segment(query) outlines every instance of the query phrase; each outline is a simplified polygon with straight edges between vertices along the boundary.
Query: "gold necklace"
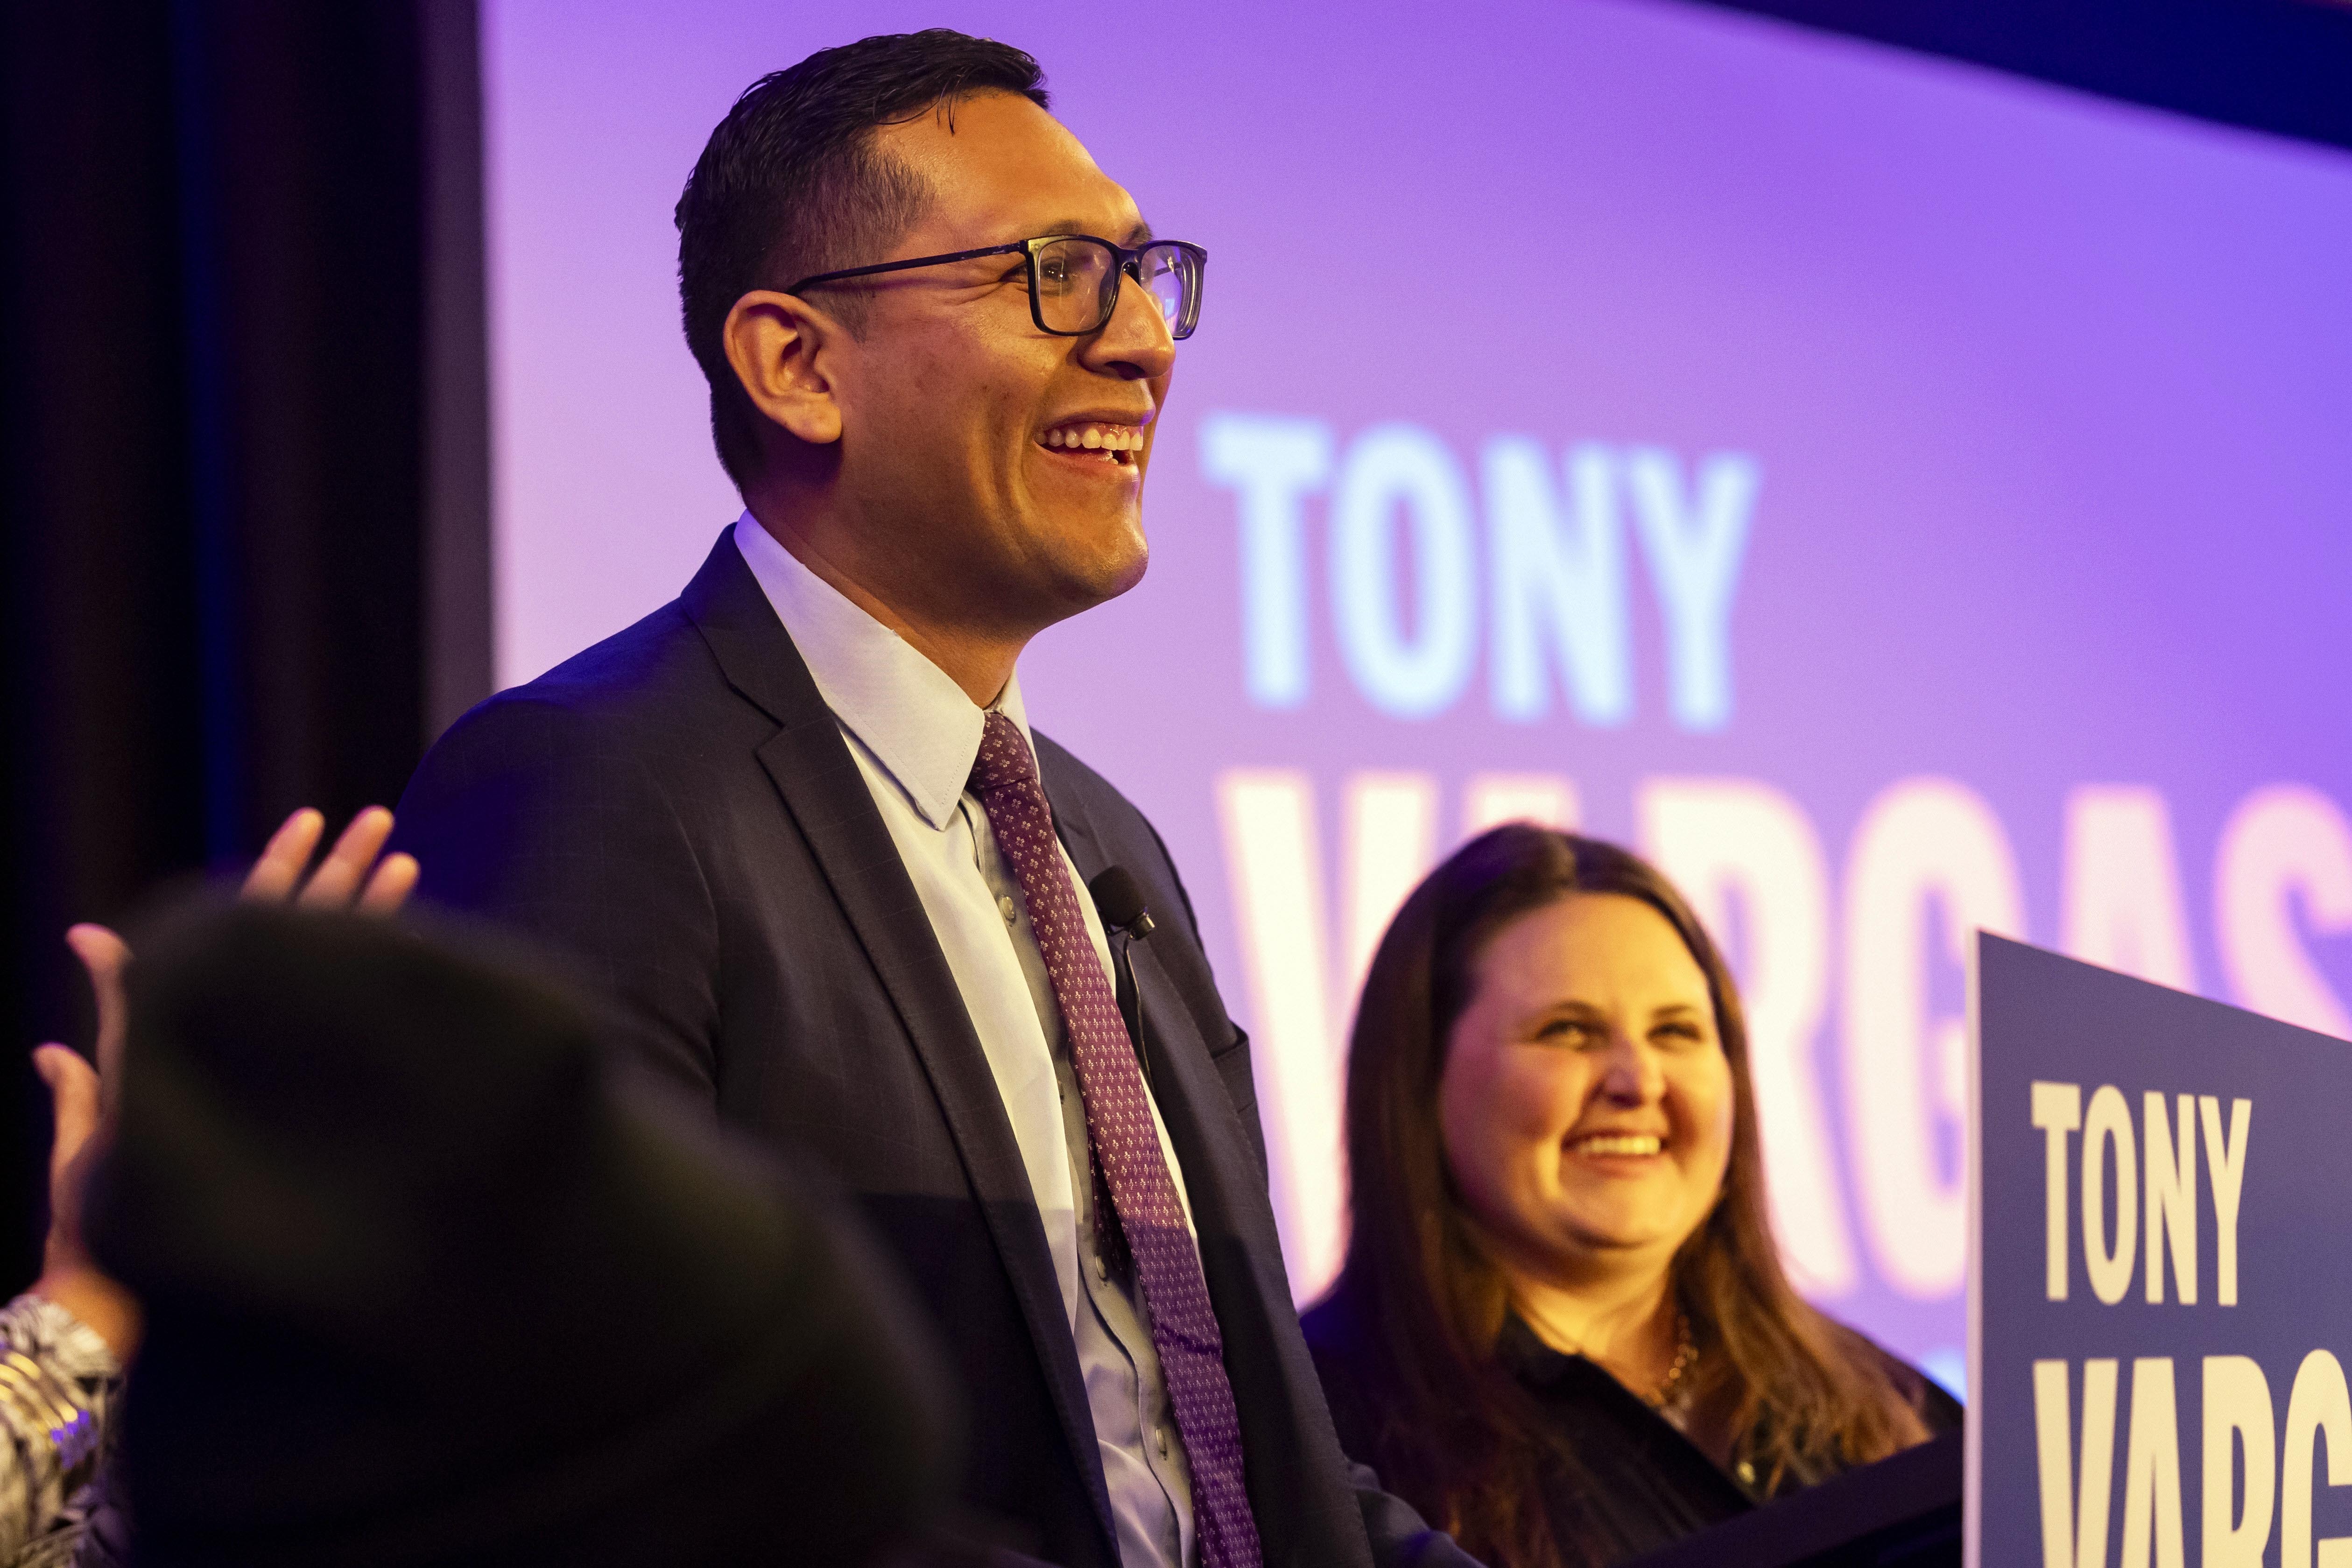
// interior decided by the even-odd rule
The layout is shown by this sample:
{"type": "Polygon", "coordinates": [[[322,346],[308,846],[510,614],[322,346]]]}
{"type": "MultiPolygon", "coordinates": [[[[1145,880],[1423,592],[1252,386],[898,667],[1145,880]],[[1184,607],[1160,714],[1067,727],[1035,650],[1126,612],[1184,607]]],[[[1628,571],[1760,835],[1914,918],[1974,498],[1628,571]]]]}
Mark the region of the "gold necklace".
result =
{"type": "MultiPolygon", "coordinates": [[[[1665,1411],[1696,1358],[1696,1351],[1686,1312],[1678,1308],[1676,1317],[1676,1350],[1670,1366],[1659,1381],[1648,1393],[1639,1396],[1654,1410],[1665,1411]]],[[[1606,1365],[1571,1337],[1570,1341],[1575,1354],[1601,1367],[1606,1365]]]]}
{"type": "Polygon", "coordinates": [[[1653,1409],[1662,1411],[1667,1408],[1675,1393],[1696,1359],[1696,1347],[1691,1333],[1686,1313],[1677,1310],[1677,1345],[1674,1360],[1662,1379],[1643,1399],[1653,1409]]]}

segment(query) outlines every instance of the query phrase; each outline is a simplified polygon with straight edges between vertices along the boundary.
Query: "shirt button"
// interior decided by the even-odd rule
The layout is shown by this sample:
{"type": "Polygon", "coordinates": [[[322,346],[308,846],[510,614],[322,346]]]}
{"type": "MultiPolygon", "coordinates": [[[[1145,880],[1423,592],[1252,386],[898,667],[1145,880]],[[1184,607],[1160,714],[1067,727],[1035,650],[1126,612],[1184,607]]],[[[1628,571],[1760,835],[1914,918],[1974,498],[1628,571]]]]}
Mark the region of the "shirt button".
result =
{"type": "Polygon", "coordinates": [[[1001,896],[998,902],[1000,912],[1008,926],[1015,925],[1017,921],[1017,912],[1015,904],[1012,897],[1008,894],[1001,896]]]}
{"type": "Polygon", "coordinates": [[[1108,1275],[1108,1268],[1107,1260],[1098,1250],[1094,1259],[1094,1269],[1098,1281],[1107,1282],[1108,1275]]]}
{"type": "Polygon", "coordinates": [[[1170,1444],[1166,1427],[1164,1426],[1156,1430],[1156,1444],[1159,1456],[1165,1460],[1170,1455],[1170,1444]]]}

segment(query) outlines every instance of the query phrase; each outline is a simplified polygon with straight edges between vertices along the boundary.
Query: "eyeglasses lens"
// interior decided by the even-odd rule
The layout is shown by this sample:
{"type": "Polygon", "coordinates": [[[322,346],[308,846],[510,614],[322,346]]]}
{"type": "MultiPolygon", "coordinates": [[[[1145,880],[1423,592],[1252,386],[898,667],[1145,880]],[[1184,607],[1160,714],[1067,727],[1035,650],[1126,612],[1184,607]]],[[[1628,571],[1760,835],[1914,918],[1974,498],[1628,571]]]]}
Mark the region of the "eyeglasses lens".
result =
{"type": "Polygon", "coordinates": [[[1181,338],[1189,335],[1198,308],[1194,301],[1197,284],[1190,256],[1173,246],[1150,246],[1142,251],[1139,268],[1141,282],[1155,301],[1174,336],[1181,338]]]}
{"type": "Polygon", "coordinates": [[[1106,299],[1117,283],[1112,254],[1102,246],[1082,239],[1057,239],[1038,248],[1035,257],[1039,316],[1050,331],[1081,335],[1097,329],[1107,317],[1106,299]]]}

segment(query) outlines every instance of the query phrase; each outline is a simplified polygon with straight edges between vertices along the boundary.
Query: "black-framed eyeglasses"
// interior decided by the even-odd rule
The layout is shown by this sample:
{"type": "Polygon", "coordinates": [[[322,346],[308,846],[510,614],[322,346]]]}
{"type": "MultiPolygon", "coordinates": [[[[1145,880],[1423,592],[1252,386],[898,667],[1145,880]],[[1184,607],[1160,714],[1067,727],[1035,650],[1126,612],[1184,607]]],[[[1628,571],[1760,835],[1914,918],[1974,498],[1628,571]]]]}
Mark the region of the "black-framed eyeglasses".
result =
{"type": "Polygon", "coordinates": [[[819,274],[796,282],[782,292],[798,295],[803,289],[853,278],[952,263],[992,256],[1020,254],[1025,256],[1033,319],[1039,329],[1052,335],[1086,336],[1103,329],[1116,309],[1123,277],[1132,277],[1152,296],[1176,340],[1190,337],[1198,322],[1206,256],[1203,247],[1181,241],[1154,241],[1131,250],[1091,235],[1064,235],[1035,237],[1008,244],[819,274]]]}

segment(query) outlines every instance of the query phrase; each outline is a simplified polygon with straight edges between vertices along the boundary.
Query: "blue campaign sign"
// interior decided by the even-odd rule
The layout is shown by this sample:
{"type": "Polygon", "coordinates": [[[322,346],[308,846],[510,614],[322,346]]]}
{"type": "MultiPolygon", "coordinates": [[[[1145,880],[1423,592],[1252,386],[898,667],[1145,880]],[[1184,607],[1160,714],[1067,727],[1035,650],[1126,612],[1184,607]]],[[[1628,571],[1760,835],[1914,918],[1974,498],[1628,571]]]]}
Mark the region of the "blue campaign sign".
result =
{"type": "Polygon", "coordinates": [[[2352,1048],[2343,1041],[1981,933],[1974,982],[1976,1135],[1969,1291],[1971,1392],[1966,1520],[1969,1568],[2352,1568],[2352,1048]]]}

